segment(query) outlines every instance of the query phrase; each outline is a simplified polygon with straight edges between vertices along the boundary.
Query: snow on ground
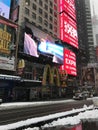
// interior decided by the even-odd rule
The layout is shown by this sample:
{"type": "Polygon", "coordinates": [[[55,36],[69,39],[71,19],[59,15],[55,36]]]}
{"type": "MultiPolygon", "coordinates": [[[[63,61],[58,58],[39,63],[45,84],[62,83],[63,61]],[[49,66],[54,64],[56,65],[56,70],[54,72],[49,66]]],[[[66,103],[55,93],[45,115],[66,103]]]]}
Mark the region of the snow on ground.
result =
{"type": "Polygon", "coordinates": [[[76,100],[70,99],[66,100],[62,100],[56,101],[46,101],[32,102],[18,102],[6,103],[2,103],[0,106],[0,110],[4,109],[8,109],[17,108],[23,107],[26,106],[24,107],[28,106],[26,107],[33,106],[43,105],[52,104],[61,103],[65,102],[63,103],[67,102],[65,103],[74,101],[76,100]]]}
{"type": "MultiPolygon", "coordinates": [[[[9,130],[21,127],[22,126],[24,126],[40,122],[41,121],[45,121],[50,119],[59,118],[63,116],[64,116],[78,112],[80,112],[80,114],[76,116],[72,117],[68,117],[61,119],[56,120],[58,121],[54,121],[50,124],[46,124],[46,125],[42,127],[50,127],[60,125],[64,125],[69,124],[74,125],[72,124],[77,124],[82,120],[80,119],[94,118],[98,118],[98,110],[96,109],[94,109],[94,105],[91,105],[87,107],[88,106],[84,105],[83,108],[77,109],[73,109],[70,111],[57,113],[41,117],[38,117],[25,120],[20,121],[12,124],[2,125],[0,126],[0,130],[9,130]],[[86,111],[82,113],[81,111],[86,111]],[[93,110],[90,110],[91,109],[93,110]]],[[[4,103],[0,105],[0,109],[7,109],[26,106],[31,105],[43,105],[51,103],[64,102],[68,102],[73,101],[75,100],[64,100],[62,101],[56,101],[52,102],[54,101],[44,102],[26,102],[22,103],[24,102],[18,103],[4,103]]],[[[39,130],[39,128],[35,127],[37,128],[30,128],[24,130],[39,130]]]]}

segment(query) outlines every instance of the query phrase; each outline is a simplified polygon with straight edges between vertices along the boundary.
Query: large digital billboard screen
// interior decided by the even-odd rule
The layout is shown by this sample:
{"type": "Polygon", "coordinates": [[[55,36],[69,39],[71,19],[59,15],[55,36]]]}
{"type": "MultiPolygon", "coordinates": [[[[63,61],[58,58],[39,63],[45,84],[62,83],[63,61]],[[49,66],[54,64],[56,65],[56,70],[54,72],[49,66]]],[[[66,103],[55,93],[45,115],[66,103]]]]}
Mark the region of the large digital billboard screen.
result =
{"type": "Polygon", "coordinates": [[[76,20],[76,16],[75,5],[75,1],[73,0],[59,0],[59,12],[63,12],[64,11],[70,15],[74,20],[76,20]]]}
{"type": "Polygon", "coordinates": [[[75,53],[67,49],[64,49],[64,64],[59,68],[62,70],[66,70],[67,74],[76,76],[77,75],[76,64],[76,57],[75,53]]]}
{"type": "Polygon", "coordinates": [[[15,49],[16,45],[16,35],[17,25],[14,24],[8,21],[3,19],[0,17],[0,69],[15,71],[16,67],[15,69],[15,61],[16,47],[15,49]]]}
{"type": "Polygon", "coordinates": [[[63,46],[55,43],[55,39],[53,38],[49,35],[36,27],[29,23],[26,23],[24,35],[24,48],[23,52],[28,55],[38,58],[42,57],[40,56],[45,56],[47,60],[48,56],[49,57],[52,59],[52,62],[60,64],[63,64],[63,46]]]}
{"type": "Polygon", "coordinates": [[[76,48],[78,48],[78,38],[77,29],[77,25],[75,21],[65,13],[61,13],[60,16],[60,39],[65,42],[75,47],[76,48]]]}
{"type": "Polygon", "coordinates": [[[11,0],[0,0],[0,15],[8,19],[9,19],[10,11],[11,0]]]}

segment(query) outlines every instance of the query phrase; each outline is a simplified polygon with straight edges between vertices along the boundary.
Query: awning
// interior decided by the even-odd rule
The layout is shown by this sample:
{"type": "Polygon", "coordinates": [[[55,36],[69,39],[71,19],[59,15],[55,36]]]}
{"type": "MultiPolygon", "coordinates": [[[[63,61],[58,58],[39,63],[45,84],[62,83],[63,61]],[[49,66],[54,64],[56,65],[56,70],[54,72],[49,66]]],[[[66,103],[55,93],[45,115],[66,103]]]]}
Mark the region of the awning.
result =
{"type": "Polygon", "coordinates": [[[30,82],[41,83],[43,81],[35,80],[23,79],[21,79],[21,82],[30,82]]]}
{"type": "Polygon", "coordinates": [[[42,85],[42,81],[36,80],[25,79],[21,79],[21,86],[26,87],[38,87],[42,85]]]}
{"type": "Polygon", "coordinates": [[[19,76],[8,75],[0,74],[0,79],[8,80],[12,80],[19,81],[21,80],[21,77],[19,76]]]}

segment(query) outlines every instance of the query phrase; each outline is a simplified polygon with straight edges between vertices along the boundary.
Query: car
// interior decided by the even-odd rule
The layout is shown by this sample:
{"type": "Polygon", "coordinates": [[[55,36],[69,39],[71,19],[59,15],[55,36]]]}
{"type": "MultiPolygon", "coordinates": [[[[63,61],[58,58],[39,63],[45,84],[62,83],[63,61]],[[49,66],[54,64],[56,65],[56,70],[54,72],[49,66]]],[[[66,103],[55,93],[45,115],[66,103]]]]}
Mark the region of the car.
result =
{"type": "Polygon", "coordinates": [[[78,100],[83,100],[88,98],[89,97],[89,93],[87,91],[83,91],[81,92],[75,92],[74,97],[73,95],[73,99],[78,100]]]}

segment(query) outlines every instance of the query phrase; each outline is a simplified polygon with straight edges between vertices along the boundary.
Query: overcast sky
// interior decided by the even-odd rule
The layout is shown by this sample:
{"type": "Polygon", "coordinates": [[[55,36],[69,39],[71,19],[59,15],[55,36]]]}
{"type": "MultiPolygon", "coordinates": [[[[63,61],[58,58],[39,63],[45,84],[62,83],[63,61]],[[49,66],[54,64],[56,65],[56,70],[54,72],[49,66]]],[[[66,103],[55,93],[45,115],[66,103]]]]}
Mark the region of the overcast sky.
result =
{"type": "Polygon", "coordinates": [[[95,13],[98,17],[98,0],[90,0],[91,1],[91,5],[92,7],[94,2],[94,7],[95,13]]]}

